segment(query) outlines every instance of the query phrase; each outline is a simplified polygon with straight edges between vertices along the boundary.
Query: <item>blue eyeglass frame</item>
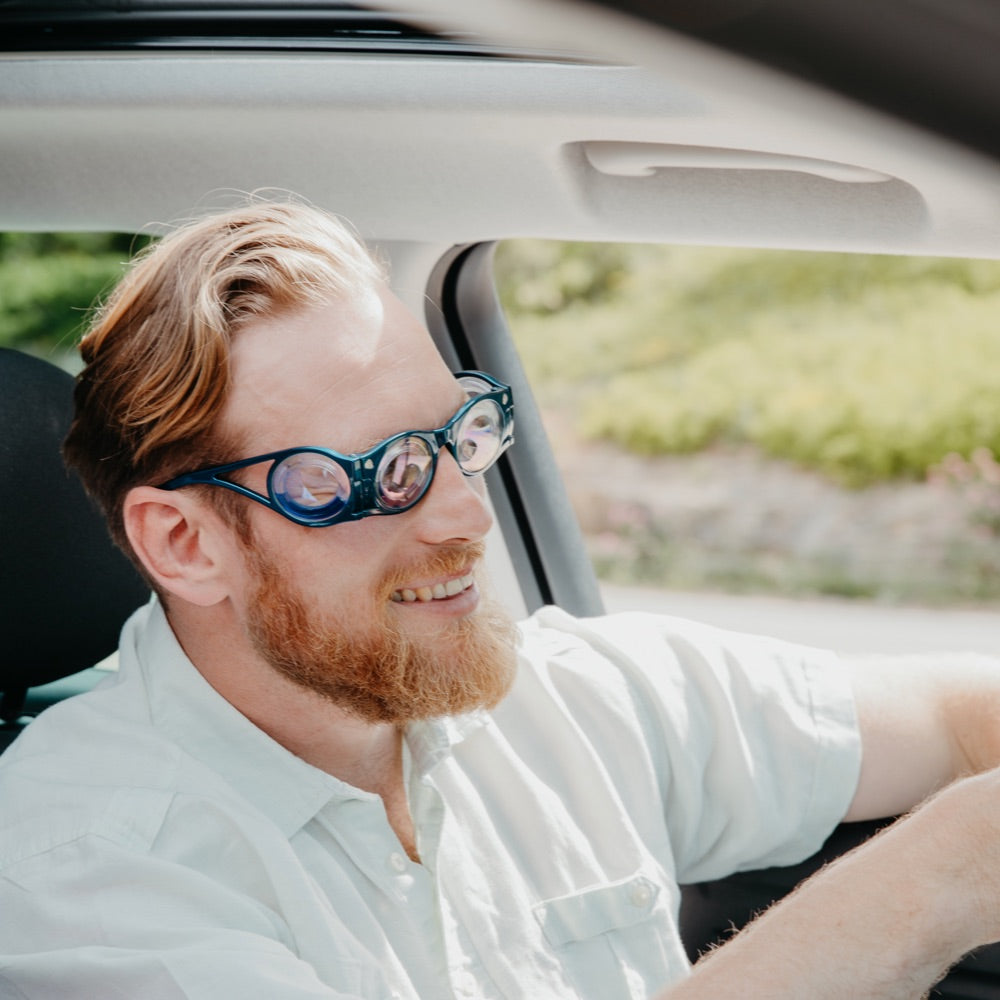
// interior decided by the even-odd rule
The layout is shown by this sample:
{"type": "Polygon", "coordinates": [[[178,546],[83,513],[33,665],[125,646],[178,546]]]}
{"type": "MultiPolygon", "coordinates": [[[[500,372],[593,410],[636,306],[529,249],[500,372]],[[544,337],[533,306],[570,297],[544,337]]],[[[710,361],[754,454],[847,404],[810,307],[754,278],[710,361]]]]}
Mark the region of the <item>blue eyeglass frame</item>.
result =
{"type": "Polygon", "coordinates": [[[289,448],[182,474],[159,485],[160,489],[173,490],[192,485],[214,485],[223,487],[264,505],[294,523],[309,527],[325,527],[374,515],[399,514],[411,509],[426,495],[433,481],[440,449],[447,446],[463,475],[471,478],[485,473],[513,443],[514,408],[511,387],[482,371],[462,371],[454,374],[455,379],[475,378],[492,387],[489,391],[471,396],[444,426],[431,430],[410,430],[395,434],[362,453],[344,454],[331,449],[315,446],[289,448]],[[328,517],[314,517],[299,515],[283,506],[273,489],[272,481],[274,470],[283,459],[302,453],[317,453],[335,461],[347,475],[350,491],[344,506],[328,517]],[[430,447],[430,467],[426,480],[418,495],[405,505],[394,507],[380,505],[377,476],[383,456],[394,444],[406,438],[420,438],[430,447]],[[494,401],[501,416],[500,441],[496,454],[488,465],[474,471],[465,470],[456,451],[455,428],[473,407],[486,400],[494,401]],[[267,476],[268,496],[223,477],[244,468],[267,461],[272,463],[267,476]]]}

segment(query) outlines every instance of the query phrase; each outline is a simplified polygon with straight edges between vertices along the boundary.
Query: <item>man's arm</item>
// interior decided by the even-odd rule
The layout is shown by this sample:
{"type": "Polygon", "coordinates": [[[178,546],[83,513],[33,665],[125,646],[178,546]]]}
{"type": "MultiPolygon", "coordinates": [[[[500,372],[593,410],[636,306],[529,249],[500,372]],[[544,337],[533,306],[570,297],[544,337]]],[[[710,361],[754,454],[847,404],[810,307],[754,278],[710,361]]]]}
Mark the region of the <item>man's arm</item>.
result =
{"type": "Polygon", "coordinates": [[[977,654],[939,654],[919,656],[865,658],[850,662],[863,750],[862,769],[858,788],[846,818],[850,821],[902,814],[957,777],[978,773],[1000,765],[1000,661],[977,654]]]}
{"type": "Polygon", "coordinates": [[[936,788],[949,786],[877,837],[819,873],[726,944],[699,961],[688,981],[665,994],[663,1000],[706,1000],[739,995],[757,1000],[831,1000],[848,996],[884,1000],[913,1000],[922,996],[964,953],[1000,938],[1000,770],[986,770],[1000,765],[1000,663],[987,657],[962,656],[945,663],[924,657],[866,659],[851,663],[864,753],[862,771],[848,819],[864,819],[906,811],[936,788]],[[955,778],[983,771],[987,772],[949,785],[955,778]]]}
{"type": "Polygon", "coordinates": [[[979,945],[1000,939],[1000,772],[995,771],[953,784],[909,816],[817,874],[723,946],[710,953],[695,966],[691,978],[661,996],[661,1000],[715,1000],[736,996],[758,1000],[841,1000],[845,997],[863,997],[867,1000],[917,1000],[963,955],[979,945]]]}

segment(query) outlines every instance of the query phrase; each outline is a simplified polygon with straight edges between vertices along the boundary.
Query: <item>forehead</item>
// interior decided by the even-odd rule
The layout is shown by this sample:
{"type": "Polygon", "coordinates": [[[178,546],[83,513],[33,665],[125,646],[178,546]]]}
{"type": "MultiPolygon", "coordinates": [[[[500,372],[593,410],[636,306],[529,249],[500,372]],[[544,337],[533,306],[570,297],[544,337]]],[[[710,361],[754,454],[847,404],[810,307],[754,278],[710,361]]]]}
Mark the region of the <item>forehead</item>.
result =
{"type": "Polygon", "coordinates": [[[359,451],[400,430],[439,426],[465,399],[422,324],[385,288],[370,288],[317,305],[249,323],[235,335],[231,357],[232,391],[223,413],[223,425],[259,453],[299,445],[322,445],[345,451],[359,451]]]}

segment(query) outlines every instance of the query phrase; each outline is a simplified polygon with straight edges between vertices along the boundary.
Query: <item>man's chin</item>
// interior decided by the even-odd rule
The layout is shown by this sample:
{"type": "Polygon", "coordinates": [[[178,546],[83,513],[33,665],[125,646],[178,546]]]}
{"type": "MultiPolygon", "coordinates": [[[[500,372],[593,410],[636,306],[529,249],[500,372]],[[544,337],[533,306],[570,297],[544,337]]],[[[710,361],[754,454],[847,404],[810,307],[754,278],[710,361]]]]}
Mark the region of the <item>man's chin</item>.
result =
{"type": "Polygon", "coordinates": [[[413,631],[405,630],[408,649],[404,680],[397,694],[385,707],[395,715],[394,721],[401,722],[460,714],[479,709],[492,709],[502,701],[512,686],[517,671],[516,626],[507,613],[487,600],[473,614],[429,628],[422,625],[413,631]]]}
{"type": "Polygon", "coordinates": [[[460,714],[477,709],[495,707],[509,691],[516,672],[516,627],[506,614],[493,615],[482,610],[434,631],[434,635],[416,635],[408,629],[386,628],[373,635],[353,638],[340,629],[310,629],[308,636],[294,635],[280,622],[277,632],[258,621],[250,628],[258,650],[279,674],[355,716],[369,722],[401,724],[412,721],[460,714]]]}
{"type": "Polygon", "coordinates": [[[386,602],[382,609],[343,618],[324,617],[269,560],[259,555],[255,559],[257,586],[251,604],[256,613],[244,624],[256,650],[278,674],[365,721],[400,723],[495,707],[510,689],[516,670],[516,625],[500,604],[471,585],[450,600],[420,602],[386,602]],[[464,612],[461,600],[471,605],[464,612]]]}

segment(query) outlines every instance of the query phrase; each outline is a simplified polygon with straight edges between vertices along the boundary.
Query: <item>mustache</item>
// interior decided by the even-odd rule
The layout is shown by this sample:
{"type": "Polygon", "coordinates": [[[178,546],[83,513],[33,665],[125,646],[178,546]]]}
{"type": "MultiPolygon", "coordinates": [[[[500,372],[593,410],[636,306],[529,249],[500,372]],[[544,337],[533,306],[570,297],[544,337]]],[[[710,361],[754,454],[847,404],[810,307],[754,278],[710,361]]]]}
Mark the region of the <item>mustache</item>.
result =
{"type": "Polygon", "coordinates": [[[484,542],[476,541],[467,543],[440,546],[433,554],[419,562],[415,561],[404,566],[397,567],[387,574],[382,587],[388,597],[395,591],[414,582],[437,577],[454,577],[470,572],[485,559],[486,547],[484,542]]]}

